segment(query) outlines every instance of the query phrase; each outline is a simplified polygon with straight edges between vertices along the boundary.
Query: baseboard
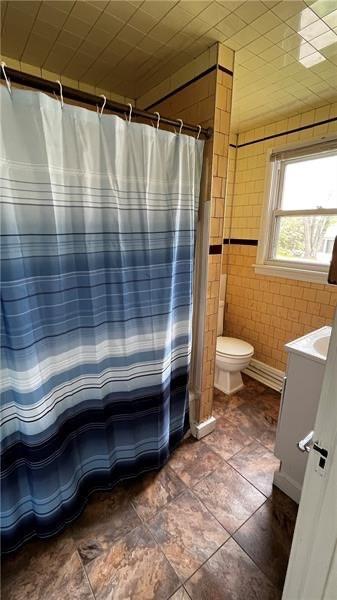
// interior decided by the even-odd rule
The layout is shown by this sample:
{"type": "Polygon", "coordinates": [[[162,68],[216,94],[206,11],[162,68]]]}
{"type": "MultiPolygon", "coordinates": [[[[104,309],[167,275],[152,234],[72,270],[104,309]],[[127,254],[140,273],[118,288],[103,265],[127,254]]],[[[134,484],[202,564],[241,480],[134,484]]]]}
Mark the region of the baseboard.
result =
{"type": "Polygon", "coordinates": [[[215,429],[216,418],[212,416],[206,420],[200,423],[197,422],[197,412],[196,407],[198,406],[200,398],[198,393],[190,390],[189,393],[189,402],[190,424],[190,434],[198,440],[204,437],[210,433],[215,429]]]}
{"type": "Polygon", "coordinates": [[[195,438],[199,440],[200,439],[211,433],[215,429],[216,419],[213,415],[211,417],[204,421],[200,423],[196,423],[192,426],[191,427],[192,434],[195,438]]]}
{"type": "Polygon", "coordinates": [[[285,373],[264,363],[253,358],[250,362],[249,366],[242,371],[252,378],[279,392],[283,391],[282,390],[283,382],[285,373]]]}
{"type": "Polygon", "coordinates": [[[301,494],[301,487],[290,477],[286,474],[281,471],[275,471],[274,476],[273,484],[277,487],[287,495],[299,505],[301,494]]]}

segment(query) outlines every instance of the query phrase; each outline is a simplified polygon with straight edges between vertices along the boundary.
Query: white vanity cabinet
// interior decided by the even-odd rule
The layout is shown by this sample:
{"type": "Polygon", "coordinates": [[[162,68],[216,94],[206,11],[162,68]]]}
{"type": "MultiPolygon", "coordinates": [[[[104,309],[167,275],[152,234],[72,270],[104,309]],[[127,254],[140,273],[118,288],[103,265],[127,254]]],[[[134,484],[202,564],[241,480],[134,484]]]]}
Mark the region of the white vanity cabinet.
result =
{"type": "Polygon", "coordinates": [[[324,327],[285,345],[288,356],[288,362],[281,400],[276,437],[275,454],[281,461],[280,470],[274,474],[274,484],[298,503],[300,498],[308,454],[299,450],[297,443],[313,430],[319,401],[328,347],[331,331],[331,327],[324,327]]]}

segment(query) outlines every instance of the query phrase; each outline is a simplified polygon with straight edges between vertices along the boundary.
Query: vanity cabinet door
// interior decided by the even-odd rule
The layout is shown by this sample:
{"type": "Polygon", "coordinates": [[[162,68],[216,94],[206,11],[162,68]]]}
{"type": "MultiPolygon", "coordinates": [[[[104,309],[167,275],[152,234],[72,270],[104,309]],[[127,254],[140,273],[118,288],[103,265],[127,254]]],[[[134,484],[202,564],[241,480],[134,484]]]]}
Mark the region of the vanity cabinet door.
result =
{"type": "Polygon", "coordinates": [[[300,451],[297,446],[298,442],[302,439],[313,429],[319,400],[324,370],[324,365],[294,353],[289,353],[286,380],[283,392],[278,423],[275,448],[275,454],[282,462],[281,468],[298,486],[302,485],[307,459],[307,453],[300,451]]]}

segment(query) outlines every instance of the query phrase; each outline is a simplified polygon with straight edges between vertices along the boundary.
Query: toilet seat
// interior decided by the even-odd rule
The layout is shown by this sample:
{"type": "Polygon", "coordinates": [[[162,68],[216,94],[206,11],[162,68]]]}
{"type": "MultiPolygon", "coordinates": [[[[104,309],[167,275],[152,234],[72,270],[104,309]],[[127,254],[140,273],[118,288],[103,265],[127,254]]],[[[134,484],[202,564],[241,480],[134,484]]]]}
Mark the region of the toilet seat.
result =
{"type": "Polygon", "coordinates": [[[247,356],[252,356],[254,352],[253,346],[247,342],[236,338],[221,336],[217,338],[216,351],[217,355],[224,357],[238,357],[243,358],[247,356]]]}

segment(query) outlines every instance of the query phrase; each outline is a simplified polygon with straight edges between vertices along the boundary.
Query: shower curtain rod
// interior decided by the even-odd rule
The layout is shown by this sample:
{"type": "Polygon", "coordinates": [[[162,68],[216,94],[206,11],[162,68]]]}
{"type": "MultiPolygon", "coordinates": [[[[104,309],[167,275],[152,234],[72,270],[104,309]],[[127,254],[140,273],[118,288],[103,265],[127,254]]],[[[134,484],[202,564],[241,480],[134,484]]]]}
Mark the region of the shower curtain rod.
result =
{"type": "MultiPolygon", "coordinates": [[[[58,83],[37,76],[22,72],[6,66],[5,69],[7,77],[11,82],[49,93],[54,93],[59,97],[60,91],[60,87],[58,83]]],[[[81,90],[62,85],[62,92],[64,98],[94,106],[102,106],[102,97],[85,92],[81,90]]],[[[212,128],[201,128],[197,125],[187,123],[183,123],[182,130],[198,134],[200,128],[200,134],[207,139],[211,137],[213,133],[212,128]]],[[[119,114],[124,114],[129,112],[129,106],[107,99],[103,109],[112,111],[119,114]]],[[[133,107],[132,108],[132,116],[138,117],[156,122],[158,118],[156,114],[133,107]]],[[[160,114],[160,122],[180,129],[181,123],[180,121],[161,116],[160,114]]],[[[0,68],[1,79],[5,81],[4,72],[0,68]]]]}

